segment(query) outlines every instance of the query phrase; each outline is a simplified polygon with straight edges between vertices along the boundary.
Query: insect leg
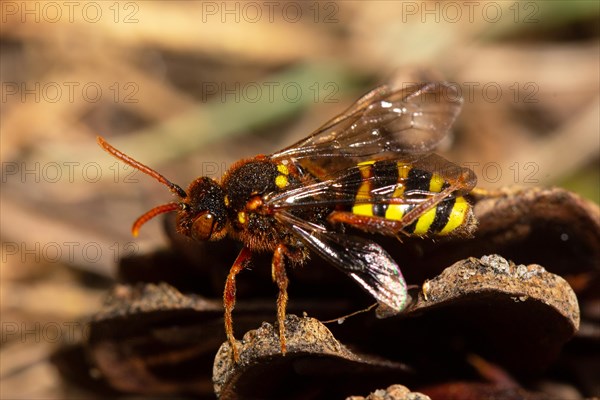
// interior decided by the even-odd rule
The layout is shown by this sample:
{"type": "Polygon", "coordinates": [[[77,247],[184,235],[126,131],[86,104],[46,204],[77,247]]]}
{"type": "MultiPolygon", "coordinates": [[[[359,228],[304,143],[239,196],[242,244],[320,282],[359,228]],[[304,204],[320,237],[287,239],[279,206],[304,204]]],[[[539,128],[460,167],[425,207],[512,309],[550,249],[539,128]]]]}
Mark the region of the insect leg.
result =
{"type": "Polygon", "coordinates": [[[345,224],[369,233],[376,233],[388,236],[394,236],[401,230],[400,221],[386,219],[382,217],[363,216],[344,211],[333,211],[327,218],[330,223],[335,224],[345,224]]]}
{"type": "Polygon", "coordinates": [[[508,194],[506,190],[499,189],[493,190],[489,190],[477,187],[473,188],[469,194],[472,197],[478,200],[482,200],[488,198],[497,198],[504,197],[508,194]]]}
{"type": "Polygon", "coordinates": [[[284,326],[286,309],[288,298],[287,290],[288,284],[288,280],[285,269],[285,255],[287,252],[285,245],[279,244],[275,250],[272,261],[272,277],[274,282],[278,285],[279,291],[277,302],[277,317],[279,328],[280,341],[282,354],[286,354],[285,324],[284,326]]]}
{"type": "Polygon", "coordinates": [[[252,253],[248,248],[244,247],[240,252],[230,270],[226,282],[223,297],[225,313],[224,318],[225,329],[226,335],[232,349],[234,360],[237,364],[239,360],[239,356],[233,331],[233,325],[232,312],[235,306],[236,294],[236,275],[240,273],[249,263],[252,253]]]}

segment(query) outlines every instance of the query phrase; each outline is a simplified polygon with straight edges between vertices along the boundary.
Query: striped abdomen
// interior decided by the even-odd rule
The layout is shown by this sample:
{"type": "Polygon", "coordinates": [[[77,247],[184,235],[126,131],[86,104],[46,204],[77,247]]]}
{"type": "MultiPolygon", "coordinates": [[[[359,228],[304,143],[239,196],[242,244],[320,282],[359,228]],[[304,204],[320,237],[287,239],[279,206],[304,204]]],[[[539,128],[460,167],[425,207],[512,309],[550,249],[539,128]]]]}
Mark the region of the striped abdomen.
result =
{"type": "MultiPolygon", "coordinates": [[[[391,220],[400,220],[410,211],[418,205],[418,200],[424,200],[431,197],[431,193],[439,193],[450,185],[441,175],[420,169],[405,163],[393,161],[367,161],[357,165],[352,182],[355,190],[354,203],[350,209],[353,214],[364,216],[381,217],[391,220]]],[[[450,196],[424,213],[416,220],[403,229],[406,233],[420,236],[427,235],[446,235],[455,231],[468,222],[471,212],[471,207],[463,196],[450,196]]]]}

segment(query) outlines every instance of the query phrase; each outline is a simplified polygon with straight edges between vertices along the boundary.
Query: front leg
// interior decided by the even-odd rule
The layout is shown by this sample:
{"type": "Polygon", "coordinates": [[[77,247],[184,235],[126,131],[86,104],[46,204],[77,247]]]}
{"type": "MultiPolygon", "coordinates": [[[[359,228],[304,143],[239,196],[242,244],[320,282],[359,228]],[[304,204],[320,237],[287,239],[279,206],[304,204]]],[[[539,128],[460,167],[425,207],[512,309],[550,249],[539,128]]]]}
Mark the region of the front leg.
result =
{"type": "Polygon", "coordinates": [[[272,262],[272,280],[278,285],[279,291],[277,302],[277,317],[279,328],[279,335],[282,354],[286,354],[285,323],[285,318],[288,299],[287,289],[288,285],[288,280],[285,269],[284,257],[287,253],[287,247],[283,244],[279,244],[274,251],[272,262]]]}
{"type": "Polygon", "coordinates": [[[225,313],[224,316],[225,329],[226,335],[232,349],[234,359],[235,363],[239,362],[239,353],[236,346],[236,342],[233,331],[233,327],[232,312],[235,306],[236,296],[236,275],[240,273],[249,263],[252,253],[248,248],[244,247],[239,254],[231,268],[226,280],[224,292],[223,296],[225,313]]]}

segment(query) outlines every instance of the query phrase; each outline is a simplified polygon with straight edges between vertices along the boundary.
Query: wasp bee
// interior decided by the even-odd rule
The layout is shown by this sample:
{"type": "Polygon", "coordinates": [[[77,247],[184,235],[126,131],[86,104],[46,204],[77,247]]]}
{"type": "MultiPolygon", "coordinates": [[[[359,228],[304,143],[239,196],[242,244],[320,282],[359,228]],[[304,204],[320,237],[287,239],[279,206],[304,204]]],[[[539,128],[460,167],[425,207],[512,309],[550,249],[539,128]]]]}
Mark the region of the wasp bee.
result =
{"type": "Polygon", "coordinates": [[[135,237],[143,224],[157,215],[177,211],[176,225],[179,233],[200,241],[216,241],[228,235],[244,244],[229,273],[224,288],[225,330],[236,362],[239,358],[233,331],[232,312],[235,306],[236,276],[249,265],[253,252],[272,252],[272,278],[278,287],[277,314],[281,351],[286,352],[284,321],[288,298],[286,265],[295,266],[305,263],[312,252],[322,257],[358,282],[389,313],[399,313],[407,307],[409,298],[406,283],[397,264],[380,245],[369,239],[346,232],[348,228],[400,238],[404,236],[470,235],[476,226],[471,207],[465,197],[476,185],[476,177],[472,171],[458,166],[430,152],[445,136],[461,107],[462,100],[453,87],[447,84],[427,82],[400,89],[382,86],[366,94],[348,109],[296,144],[270,155],[261,155],[237,162],[225,173],[220,182],[207,177],[196,178],[185,191],[155,171],[119,151],[99,137],[100,146],[117,158],[163,183],[178,197],[178,201],[155,207],[135,221],[132,230],[135,237]]]}

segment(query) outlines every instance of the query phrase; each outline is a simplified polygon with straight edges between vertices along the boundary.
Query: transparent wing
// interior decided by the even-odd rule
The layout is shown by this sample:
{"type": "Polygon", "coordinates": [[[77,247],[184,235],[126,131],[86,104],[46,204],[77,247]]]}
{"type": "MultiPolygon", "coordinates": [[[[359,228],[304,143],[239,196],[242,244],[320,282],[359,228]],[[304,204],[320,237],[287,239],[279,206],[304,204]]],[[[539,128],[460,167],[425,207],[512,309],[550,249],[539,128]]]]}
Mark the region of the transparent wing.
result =
{"type": "Polygon", "coordinates": [[[393,89],[387,86],[381,86],[361,98],[345,112],[328,122],[308,137],[281,151],[270,156],[274,159],[291,159],[302,164],[321,166],[330,162],[330,158],[340,158],[356,162],[376,155],[380,159],[430,152],[441,141],[448,131],[460,109],[462,100],[455,87],[443,82],[414,84],[401,89],[393,89]]]}
{"type": "Polygon", "coordinates": [[[406,307],[408,298],[406,283],[397,264],[379,245],[369,240],[354,236],[350,236],[326,230],[320,226],[312,224],[286,212],[275,213],[277,219],[288,226],[309,248],[355,280],[380,303],[396,312],[400,312],[406,307]]]}

